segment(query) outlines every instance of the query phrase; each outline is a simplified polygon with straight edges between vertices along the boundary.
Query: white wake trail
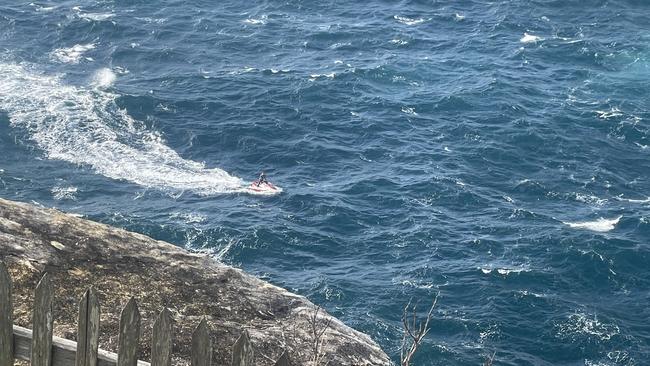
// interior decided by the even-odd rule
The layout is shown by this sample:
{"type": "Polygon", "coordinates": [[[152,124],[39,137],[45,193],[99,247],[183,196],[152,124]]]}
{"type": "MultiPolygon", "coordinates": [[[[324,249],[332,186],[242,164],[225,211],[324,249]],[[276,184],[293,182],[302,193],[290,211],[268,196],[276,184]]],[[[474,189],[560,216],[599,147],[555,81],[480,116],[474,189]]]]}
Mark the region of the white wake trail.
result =
{"type": "MultiPolygon", "coordinates": [[[[132,182],[144,186],[166,191],[189,191],[202,195],[242,192],[243,181],[219,168],[206,168],[203,163],[184,159],[166,144],[160,134],[148,129],[141,123],[130,117],[125,110],[119,108],[115,102],[118,95],[98,88],[89,88],[66,85],[56,76],[45,75],[30,69],[28,65],[0,63],[0,109],[8,113],[11,126],[26,130],[30,137],[46,154],[48,158],[61,160],[91,168],[98,173],[110,178],[132,182]]],[[[108,75],[100,74],[100,80],[106,79],[108,75]]]]}

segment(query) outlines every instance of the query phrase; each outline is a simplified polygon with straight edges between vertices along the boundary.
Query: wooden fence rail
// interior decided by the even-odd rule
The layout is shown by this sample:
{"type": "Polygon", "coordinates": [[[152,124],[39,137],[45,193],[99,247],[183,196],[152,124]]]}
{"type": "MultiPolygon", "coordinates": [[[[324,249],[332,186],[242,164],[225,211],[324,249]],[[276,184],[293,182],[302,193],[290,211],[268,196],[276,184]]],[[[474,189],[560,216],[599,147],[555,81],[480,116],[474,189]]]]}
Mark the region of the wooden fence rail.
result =
{"type": "MultiPolygon", "coordinates": [[[[151,350],[151,364],[137,359],[137,349],[140,332],[140,315],[136,300],[132,297],[123,309],[120,318],[118,341],[118,352],[114,353],[99,349],[100,304],[94,289],[88,289],[80,299],[79,308],[77,342],[53,336],[53,307],[54,291],[49,275],[45,273],[35,289],[31,330],[13,324],[12,284],[10,275],[4,263],[0,260],[0,366],[13,366],[15,359],[30,361],[32,366],[171,366],[172,348],[172,316],[168,309],[162,309],[153,326],[151,350]]],[[[212,348],[209,325],[204,318],[198,325],[192,335],[191,360],[192,366],[211,366],[212,348]]],[[[232,348],[232,359],[231,366],[253,366],[256,355],[248,334],[244,329],[232,348]]],[[[291,364],[286,350],[276,362],[274,366],[287,366],[291,364]]]]}

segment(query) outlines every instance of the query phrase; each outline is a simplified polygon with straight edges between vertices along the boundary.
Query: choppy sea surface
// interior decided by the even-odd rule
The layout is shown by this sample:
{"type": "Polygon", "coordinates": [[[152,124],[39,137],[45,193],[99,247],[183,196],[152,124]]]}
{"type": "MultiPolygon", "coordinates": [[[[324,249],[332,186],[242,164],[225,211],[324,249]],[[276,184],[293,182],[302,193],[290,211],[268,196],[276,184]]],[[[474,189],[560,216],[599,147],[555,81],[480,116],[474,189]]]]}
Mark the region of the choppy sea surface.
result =
{"type": "Polygon", "coordinates": [[[477,365],[495,351],[498,365],[644,365],[650,358],[650,5],[647,1],[373,1],[367,2],[313,1],[5,1],[0,4],[0,196],[61,209],[207,253],[311,299],[358,330],[368,333],[398,362],[402,308],[411,298],[423,308],[439,293],[432,329],[414,362],[418,365],[477,365]],[[272,197],[243,194],[240,188],[263,171],[285,192],[272,197]]]}

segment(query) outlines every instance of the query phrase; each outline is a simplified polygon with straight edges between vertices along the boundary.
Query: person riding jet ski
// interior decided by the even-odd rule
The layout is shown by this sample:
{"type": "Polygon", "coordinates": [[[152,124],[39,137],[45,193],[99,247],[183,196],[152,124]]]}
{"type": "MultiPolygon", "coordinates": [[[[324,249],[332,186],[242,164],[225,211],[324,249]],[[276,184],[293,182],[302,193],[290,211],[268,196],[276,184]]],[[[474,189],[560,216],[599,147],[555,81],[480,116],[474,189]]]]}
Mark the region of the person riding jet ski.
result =
{"type": "Polygon", "coordinates": [[[256,183],[256,184],[258,187],[262,184],[269,184],[269,183],[264,172],[261,172],[261,173],[256,183]]]}

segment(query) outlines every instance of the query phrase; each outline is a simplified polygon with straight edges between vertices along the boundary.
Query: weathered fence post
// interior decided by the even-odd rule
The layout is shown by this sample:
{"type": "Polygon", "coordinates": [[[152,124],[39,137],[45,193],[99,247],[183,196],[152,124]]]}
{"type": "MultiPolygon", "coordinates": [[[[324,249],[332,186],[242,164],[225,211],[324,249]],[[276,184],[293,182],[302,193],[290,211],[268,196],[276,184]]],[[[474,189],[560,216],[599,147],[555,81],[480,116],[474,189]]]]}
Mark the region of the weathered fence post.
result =
{"type": "Polygon", "coordinates": [[[171,332],[172,326],[172,319],[171,314],[167,308],[164,308],[159,315],[153,326],[151,353],[151,366],[171,366],[172,340],[171,332]]]}
{"type": "Polygon", "coordinates": [[[99,302],[92,286],[82,297],[79,304],[77,347],[76,352],[75,366],[97,366],[99,338],[100,310],[99,302]]]}
{"type": "Polygon", "coordinates": [[[211,366],[212,348],[209,328],[205,319],[203,319],[192,334],[191,366],[211,366]]]}
{"type": "Polygon", "coordinates": [[[5,265],[1,260],[0,263],[0,366],[14,366],[13,341],[12,298],[12,287],[11,278],[5,265]]]}
{"type": "Polygon", "coordinates": [[[53,290],[49,274],[45,273],[39,282],[35,290],[34,296],[33,315],[32,325],[33,331],[31,358],[31,366],[50,366],[51,360],[53,328],[53,290]]]}
{"type": "Polygon", "coordinates": [[[278,359],[274,365],[275,366],[291,366],[291,364],[290,360],[288,356],[288,352],[285,350],[282,354],[278,359]]]}
{"type": "Polygon", "coordinates": [[[131,298],[122,311],[119,328],[118,349],[118,355],[117,366],[137,366],[137,353],[139,337],[140,323],[140,314],[135,299],[131,298]]]}
{"type": "Polygon", "coordinates": [[[233,346],[232,361],[231,366],[254,366],[254,351],[247,331],[244,330],[233,346]]]}

